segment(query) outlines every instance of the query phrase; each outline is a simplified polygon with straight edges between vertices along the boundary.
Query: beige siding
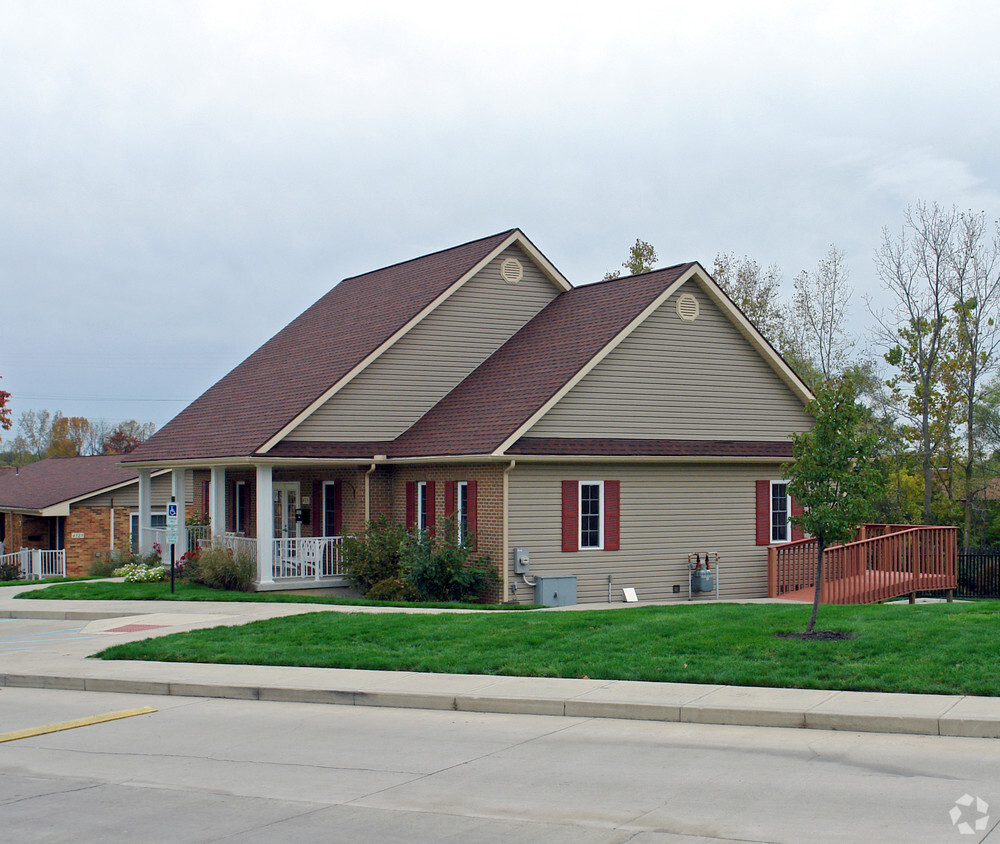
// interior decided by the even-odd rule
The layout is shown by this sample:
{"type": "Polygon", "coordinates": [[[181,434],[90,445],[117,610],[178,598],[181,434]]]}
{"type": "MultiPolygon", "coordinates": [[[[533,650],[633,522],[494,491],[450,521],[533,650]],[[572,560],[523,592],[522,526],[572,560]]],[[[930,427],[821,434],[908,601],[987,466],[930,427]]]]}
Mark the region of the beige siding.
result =
{"type": "Polygon", "coordinates": [[[528,432],[529,437],[602,437],[728,440],[785,440],[790,432],[807,429],[811,424],[801,402],[711,299],[693,282],[688,282],[589,373],[528,432]],[[693,323],[683,322],[676,313],[676,300],[682,292],[691,292],[698,299],[700,315],[693,323]]]}
{"type": "Polygon", "coordinates": [[[756,545],[755,518],[755,480],[780,478],[777,465],[671,464],[632,465],[573,464],[558,465],[518,465],[509,476],[509,546],[507,550],[508,578],[518,583],[517,600],[531,603],[535,594],[513,570],[511,548],[529,548],[531,575],[576,575],[579,603],[608,601],[608,575],[612,575],[613,600],[622,601],[622,587],[635,587],[641,601],[687,598],[687,554],[717,551],[720,555],[720,597],[724,599],[767,597],[766,547],[756,545]],[[619,479],[621,500],[620,551],[561,551],[561,480],[612,480],[619,479]],[[681,594],[672,593],[672,585],[680,584],[681,594]]]}
{"type": "MultiPolygon", "coordinates": [[[[125,507],[138,510],[138,480],[130,485],[117,489],[110,493],[94,496],[77,503],[81,506],[96,507],[105,506],[111,506],[112,502],[116,508],[125,507]]],[[[163,509],[170,500],[171,492],[171,475],[169,472],[151,479],[151,504],[154,509],[163,509]]],[[[185,497],[189,507],[193,500],[192,471],[185,471],[185,497]]]]}
{"type": "Polygon", "coordinates": [[[392,439],[407,429],[556,296],[559,291],[518,247],[511,247],[489,264],[336,395],[318,409],[285,438],[294,441],[358,441],[392,439]],[[524,266],[524,278],[515,285],[506,284],[499,275],[500,262],[507,257],[516,257],[524,266]]]}

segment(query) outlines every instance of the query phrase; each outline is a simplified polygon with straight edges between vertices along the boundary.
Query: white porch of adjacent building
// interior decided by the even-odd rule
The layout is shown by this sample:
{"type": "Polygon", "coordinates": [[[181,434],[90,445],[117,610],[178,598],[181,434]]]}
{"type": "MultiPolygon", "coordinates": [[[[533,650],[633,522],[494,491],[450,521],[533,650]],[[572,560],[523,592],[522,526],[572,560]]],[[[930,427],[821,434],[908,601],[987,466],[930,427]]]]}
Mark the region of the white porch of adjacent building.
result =
{"type": "MultiPolygon", "coordinates": [[[[174,552],[177,561],[189,550],[216,544],[249,556],[257,563],[257,590],[335,586],[342,585],[346,579],[342,567],[342,536],[299,536],[294,515],[298,504],[297,491],[290,490],[291,484],[273,482],[273,466],[259,464],[256,468],[256,537],[250,537],[226,530],[226,469],[222,466],[211,466],[208,503],[209,525],[179,529],[174,552]]],[[[139,469],[138,497],[139,523],[139,553],[152,554],[158,544],[164,563],[169,563],[169,548],[166,542],[166,530],[151,526],[151,469],[139,469]]],[[[186,519],[184,496],[184,469],[172,469],[172,491],[178,507],[178,523],[184,526],[186,519]]],[[[315,518],[322,519],[322,502],[311,502],[315,518]]]]}

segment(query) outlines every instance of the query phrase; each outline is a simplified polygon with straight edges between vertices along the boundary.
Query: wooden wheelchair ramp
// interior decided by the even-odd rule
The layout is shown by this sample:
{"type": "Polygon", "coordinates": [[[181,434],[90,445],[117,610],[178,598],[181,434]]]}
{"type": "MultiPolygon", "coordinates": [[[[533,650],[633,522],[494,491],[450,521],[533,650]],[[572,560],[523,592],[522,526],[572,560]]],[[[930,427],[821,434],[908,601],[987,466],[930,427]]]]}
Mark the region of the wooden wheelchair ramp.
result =
{"type": "MultiPolygon", "coordinates": [[[[829,604],[849,604],[872,603],[908,595],[920,591],[954,590],[957,586],[957,527],[877,525],[866,525],[859,533],[860,538],[854,542],[828,548],[824,551],[824,569],[820,601],[829,604]]],[[[816,539],[806,539],[768,547],[768,596],[798,601],[812,601],[815,591],[816,539]]]]}

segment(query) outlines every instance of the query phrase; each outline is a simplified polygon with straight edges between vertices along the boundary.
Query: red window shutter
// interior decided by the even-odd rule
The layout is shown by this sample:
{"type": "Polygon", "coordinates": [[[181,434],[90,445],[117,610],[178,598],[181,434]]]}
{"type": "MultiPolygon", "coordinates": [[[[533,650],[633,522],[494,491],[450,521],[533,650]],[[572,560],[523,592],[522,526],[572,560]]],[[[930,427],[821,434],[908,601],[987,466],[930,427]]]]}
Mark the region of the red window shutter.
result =
{"type": "Polygon", "coordinates": [[[604,550],[620,550],[620,480],[604,480],[604,550]]]}
{"type": "Polygon", "coordinates": [[[311,511],[310,518],[311,522],[312,536],[317,537],[323,537],[325,529],[324,518],[325,513],[324,490],[324,486],[322,480],[315,480],[312,485],[312,490],[311,511]]]}
{"type": "MultiPolygon", "coordinates": [[[[790,506],[790,512],[791,516],[801,515],[803,511],[802,506],[798,504],[793,497],[789,496],[790,506]]],[[[804,534],[801,528],[793,524],[791,532],[791,537],[792,541],[804,539],[804,534]]]]}
{"type": "Polygon", "coordinates": [[[427,525],[428,535],[432,537],[435,535],[436,524],[435,505],[435,481],[427,481],[425,485],[427,501],[427,525]]]}
{"type": "Polygon", "coordinates": [[[448,481],[445,483],[444,498],[444,518],[449,519],[455,517],[456,503],[456,481],[448,481]]]}
{"type": "Polygon", "coordinates": [[[408,481],[405,488],[406,492],[406,529],[413,530],[416,525],[416,483],[412,481],[408,481]]]}
{"type": "Polygon", "coordinates": [[[236,498],[236,485],[234,481],[226,481],[226,530],[235,534],[236,528],[236,509],[237,505],[236,498]]]}
{"type": "Polygon", "coordinates": [[[201,483],[202,500],[201,505],[201,514],[204,518],[208,518],[209,512],[210,486],[210,480],[203,480],[201,483]]]}
{"type": "Polygon", "coordinates": [[[562,481],[562,551],[579,551],[579,485],[577,481],[562,481]]]}
{"type": "Polygon", "coordinates": [[[467,522],[468,526],[468,530],[473,539],[473,549],[475,550],[478,543],[478,514],[477,491],[477,481],[470,479],[467,483],[468,507],[467,522]]]}
{"type": "Polygon", "coordinates": [[[756,545],[771,545],[771,521],[770,517],[771,497],[771,485],[769,480],[757,480],[756,485],[756,545]]]}

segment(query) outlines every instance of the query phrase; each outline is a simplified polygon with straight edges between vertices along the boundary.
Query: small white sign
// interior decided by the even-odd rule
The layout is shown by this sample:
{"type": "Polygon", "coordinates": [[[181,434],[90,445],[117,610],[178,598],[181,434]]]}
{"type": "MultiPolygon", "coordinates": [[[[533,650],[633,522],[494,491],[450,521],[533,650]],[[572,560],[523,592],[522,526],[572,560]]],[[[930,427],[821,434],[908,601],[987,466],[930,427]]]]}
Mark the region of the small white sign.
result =
{"type": "Polygon", "coordinates": [[[175,525],[166,527],[166,540],[167,544],[177,544],[178,540],[178,528],[176,524],[175,525]]]}
{"type": "Polygon", "coordinates": [[[85,533],[83,532],[71,532],[71,539],[85,539],[85,533]]]}

